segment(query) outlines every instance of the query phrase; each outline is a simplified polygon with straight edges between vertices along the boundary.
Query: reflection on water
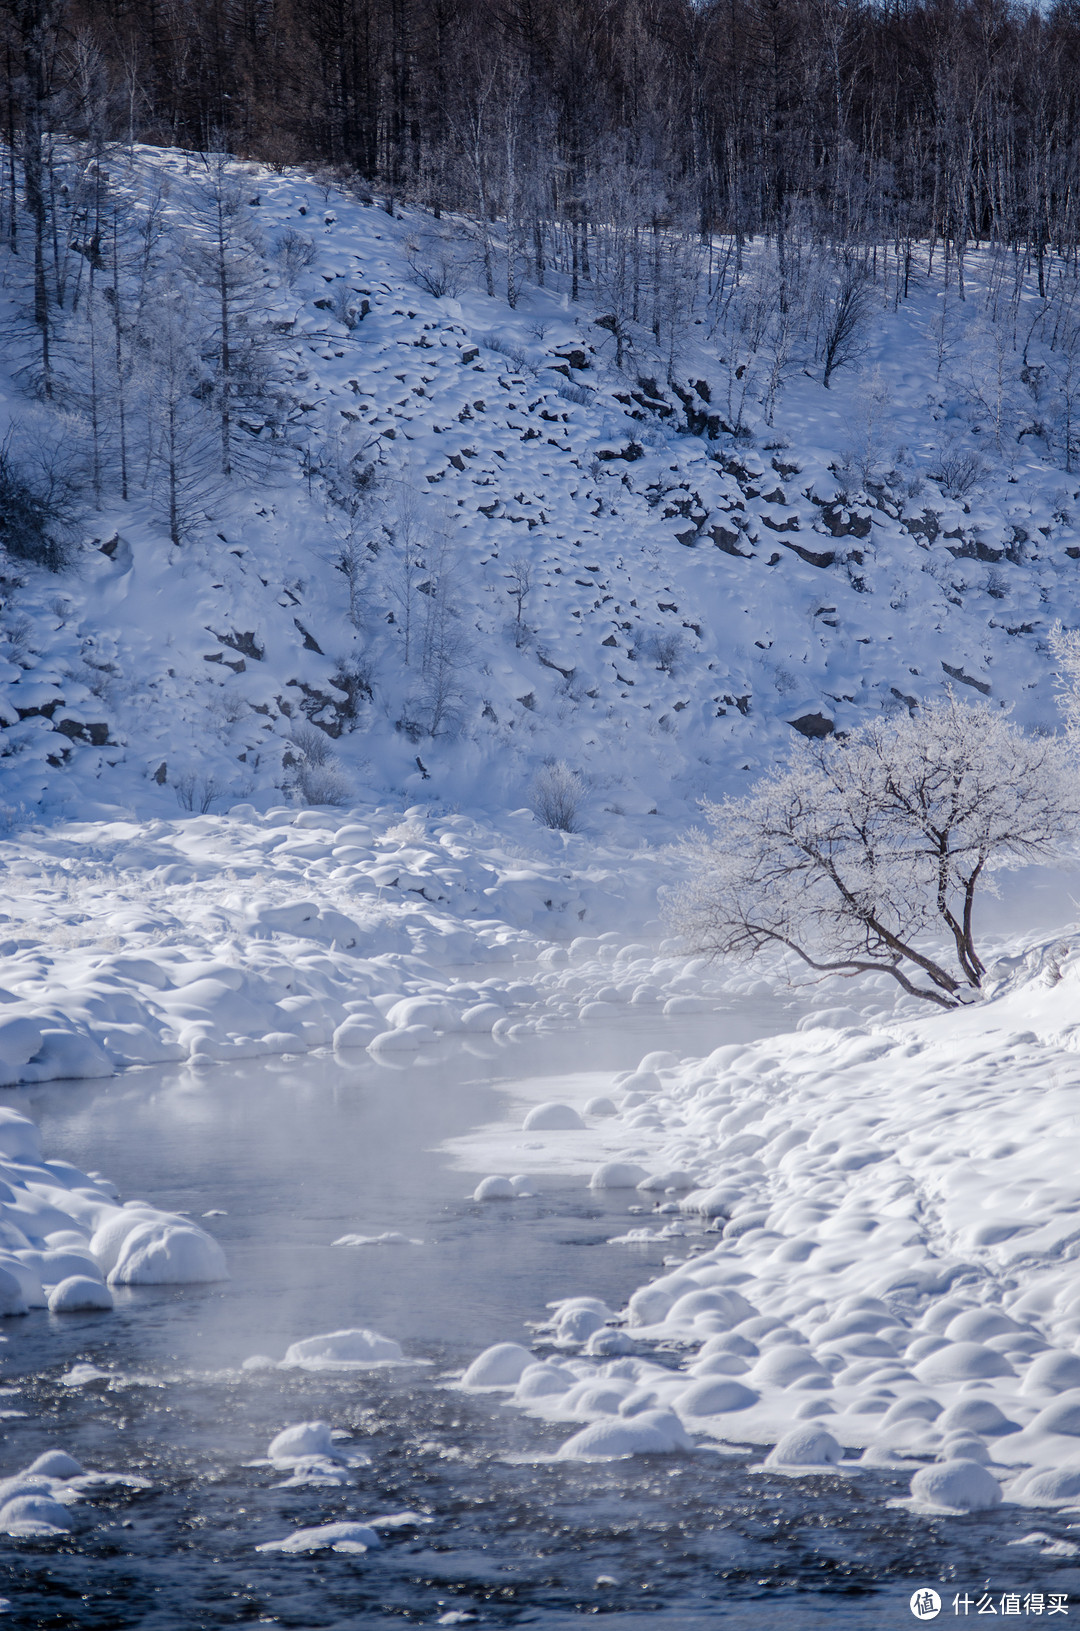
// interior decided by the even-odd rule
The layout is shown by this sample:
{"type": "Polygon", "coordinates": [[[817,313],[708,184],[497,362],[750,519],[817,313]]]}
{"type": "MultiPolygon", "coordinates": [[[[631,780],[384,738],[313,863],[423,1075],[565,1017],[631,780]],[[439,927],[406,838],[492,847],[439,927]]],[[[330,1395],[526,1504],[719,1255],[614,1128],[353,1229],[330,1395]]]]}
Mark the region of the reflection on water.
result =
{"type": "MultiPolygon", "coordinates": [[[[60,1444],[89,1466],[142,1472],[155,1487],[80,1506],[70,1541],[0,1543],[14,1625],[67,1631],[177,1631],[271,1624],[315,1630],[434,1624],[449,1613],[476,1615],[475,1624],[569,1626],[596,1612],[614,1627],[799,1628],[829,1621],[857,1628],[910,1624],[909,1585],[943,1580],[1042,1589],[1048,1582],[1032,1550],[1002,1548],[1016,1526],[994,1515],[932,1522],[886,1506],[907,1480],[889,1473],[795,1481],[746,1473],[753,1456],[664,1457],[600,1466],[507,1462],[501,1457],[551,1451],[567,1430],[526,1419],[492,1399],[450,1392],[440,1379],[494,1340],[530,1340],[527,1325],[553,1297],[593,1293],[616,1305],[661,1261],[664,1244],[628,1250],[604,1244],[625,1226],[627,1199],[592,1195],[581,1180],[539,1182],[537,1198],[486,1208],[464,1198],[475,1182],[438,1158],[437,1143],[501,1114],[501,1079],[632,1066],[652,1046],[693,1054],[769,1028],[762,1013],[664,1024],[629,1019],[630,1031],[549,1036],[518,1048],[458,1048],[392,1069],[366,1058],[252,1062],[204,1074],[158,1069],[103,1083],[52,1085],[11,1096],[42,1123],[48,1153],[109,1174],[124,1193],[202,1217],[226,1246],[233,1278],[226,1287],[120,1290],[114,1316],[32,1316],[5,1324],[4,1381],[22,1391],[0,1405],[28,1412],[8,1422],[1,1472],[24,1466],[44,1448],[60,1444]],[[253,1352],[278,1356],[299,1336],[363,1324],[395,1337],[428,1368],[333,1376],[235,1368],[253,1352]],[[345,1488],[278,1489],[283,1474],[251,1465],[282,1425],[318,1417],[351,1434],[350,1448],[370,1458],[345,1488]],[[432,1524],[395,1531],[384,1550],[359,1557],[258,1554],[254,1547],[303,1526],[406,1510],[431,1516],[432,1524]],[[423,1240],[423,1247],[333,1248],[338,1235],[390,1230],[423,1240]],[[71,1389],[59,1377],[77,1359],[110,1371],[113,1380],[71,1389]]],[[[1064,1536],[1065,1521],[1039,1513],[1038,1527],[1064,1536]]]]}

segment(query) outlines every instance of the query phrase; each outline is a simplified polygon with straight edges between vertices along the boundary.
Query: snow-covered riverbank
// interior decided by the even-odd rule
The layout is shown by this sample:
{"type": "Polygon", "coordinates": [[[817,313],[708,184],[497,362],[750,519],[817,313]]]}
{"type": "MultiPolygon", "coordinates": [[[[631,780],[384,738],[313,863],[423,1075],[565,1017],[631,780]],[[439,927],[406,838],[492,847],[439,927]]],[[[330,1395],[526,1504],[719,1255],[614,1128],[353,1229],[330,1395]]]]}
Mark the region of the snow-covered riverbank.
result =
{"type": "MultiPolygon", "coordinates": [[[[501,828],[465,816],[380,806],[352,811],[278,809],[262,815],[243,805],[223,817],[82,823],[26,832],[0,845],[6,880],[0,962],[0,1080],[7,1084],[108,1074],[131,1064],[304,1053],[317,1046],[362,1047],[389,1030],[397,1048],[419,1045],[439,1032],[486,1032],[539,1001],[535,986],[495,973],[501,965],[540,958],[547,969],[567,962],[551,941],[578,942],[575,962],[598,950],[602,933],[623,946],[631,923],[658,937],[656,894],[669,872],[654,850],[608,848],[542,827],[527,810],[503,819],[501,828]],[[453,966],[488,964],[494,971],[475,995],[453,979],[453,966]],[[429,1004],[407,1015],[396,1002],[415,997],[429,1004]]],[[[562,985],[558,1011],[577,1012],[591,985],[588,978],[562,985]]],[[[668,962],[654,998],[680,994],[665,989],[687,960],[668,962]]]]}
{"type": "Polygon", "coordinates": [[[638,1289],[621,1312],[581,1297],[555,1306],[540,1335],[562,1352],[492,1351],[465,1375],[466,1386],[504,1386],[512,1403],[575,1428],[559,1455],[588,1458],[686,1447],[688,1432],[726,1445],[770,1445],[769,1467],[908,1465],[917,1507],[969,1510],[1008,1501],[1065,1506],[1080,1498],[1080,1186],[1073,1149],[1080,1094],[1075,1015],[1080,959],[1060,945],[1013,974],[1013,990],[966,1012],[877,1026],[844,1022],[720,1049],[698,1061],[653,1052],[629,1077],[568,1080],[567,1103],[579,1111],[607,1084],[617,1114],[560,1132],[557,1115],[527,1119],[525,1135],[496,1127],[460,1143],[457,1154],[473,1167],[484,1150],[506,1170],[592,1170],[592,1185],[624,1187],[631,1210],[661,1212],[634,1220],[621,1241],[671,1239],[670,1272],[638,1289]]]}

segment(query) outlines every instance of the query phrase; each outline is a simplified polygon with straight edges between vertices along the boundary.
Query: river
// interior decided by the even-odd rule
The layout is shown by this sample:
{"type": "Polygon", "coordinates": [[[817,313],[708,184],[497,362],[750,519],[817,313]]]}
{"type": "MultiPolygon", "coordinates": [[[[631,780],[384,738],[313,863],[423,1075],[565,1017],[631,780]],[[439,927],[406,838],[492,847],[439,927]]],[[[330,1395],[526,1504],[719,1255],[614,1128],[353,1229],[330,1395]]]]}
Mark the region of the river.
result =
{"type": "MultiPolygon", "coordinates": [[[[268,1625],[325,1631],[446,1624],[567,1628],[596,1613],[608,1627],[795,1631],[828,1623],[853,1628],[911,1625],[910,1590],[945,1580],[969,1591],[999,1576],[1002,1588],[1045,1588],[1037,1556],[1000,1551],[1007,1525],[995,1516],[931,1521],[887,1505],[906,1490],[907,1476],[886,1471],[793,1480],[748,1471],[760,1454],[653,1457],[600,1465],[529,1460],[557,1448],[568,1429],[527,1418],[491,1395],[460,1393],[447,1380],[493,1341],[535,1342],[530,1326],[555,1297],[596,1294],[615,1307],[660,1264],[672,1241],[627,1248],[606,1243],[626,1229],[633,1193],[592,1194],[580,1178],[538,1177],[534,1198],[485,1207],[469,1198],[477,1179],[447,1157],[442,1143],[514,1112],[509,1091],[521,1076],[549,1078],[553,1099],[567,1073],[629,1069],[654,1046],[693,1054],[791,1023],[790,1013],[753,1009],[678,1022],[632,1016],[619,1028],[547,1035],[516,1045],[457,1043],[392,1066],[357,1056],[253,1061],[200,1073],[175,1067],[136,1071],[107,1081],[25,1089],[7,1098],[41,1123],[47,1153],[108,1174],[123,1194],[201,1218],[226,1247],[232,1279],[220,1287],[118,1288],[113,1315],[31,1315],[4,1323],[3,1384],[4,1472],[57,1445],[90,1467],[139,1473],[152,1487],[117,1490],[77,1508],[70,1540],[0,1542],[11,1624],[40,1631],[202,1631],[268,1625]],[[278,1359],[295,1339],[360,1324],[394,1337],[418,1365],[349,1374],[241,1367],[252,1354],[278,1359]],[[280,1488],[284,1474],[257,1462],[283,1426],[319,1418],[347,1435],[346,1450],[366,1460],[343,1487],[280,1488]],[[358,1556],[257,1553],[301,1526],[406,1511],[431,1520],[390,1531],[383,1549],[358,1556]],[[339,1235],[391,1230],[424,1244],[335,1248],[339,1235]],[[62,1380],[80,1362],[107,1374],[81,1387],[62,1380]]],[[[1065,1536],[1065,1520],[1040,1513],[1039,1527],[1065,1536]]]]}

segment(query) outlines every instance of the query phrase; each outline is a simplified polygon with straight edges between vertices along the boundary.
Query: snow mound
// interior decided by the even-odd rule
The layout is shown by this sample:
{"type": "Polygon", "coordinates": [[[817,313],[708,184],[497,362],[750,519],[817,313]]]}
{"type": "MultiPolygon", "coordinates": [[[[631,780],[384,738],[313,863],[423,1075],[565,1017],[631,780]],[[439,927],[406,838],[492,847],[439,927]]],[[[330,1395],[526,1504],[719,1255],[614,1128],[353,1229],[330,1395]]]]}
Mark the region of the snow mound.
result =
{"type": "Polygon", "coordinates": [[[219,1244],[205,1231],[191,1223],[176,1224],[151,1222],[141,1224],[125,1236],[108,1279],[109,1285],[144,1285],[212,1283],[229,1278],[224,1252],[219,1244]]]}
{"type": "Polygon", "coordinates": [[[59,1448],[41,1453],[25,1470],[25,1475],[30,1477],[37,1476],[64,1480],[80,1476],[84,1470],[80,1463],[59,1448]]]}
{"type": "Polygon", "coordinates": [[[929,1384],[956,1383],[975,1379],[1015,1375],[1013,1368],[1002,1354],[979,1343],[965,1341],[948,1344],[929,1355],[915,1366],[915,1373],[919,1380],[929,1384]]]}
{"type": "Polygon", "coordinates": [[[470,1389],[481,1389],[501,1387],[514,1387],[519,1383],[526,1369],[536,1363],[534,1355],[521,1345],[512,1343],[501,1343],[489,1347],[472,1362],[463,1375],[461,1385],[470,1389]]]}
{"type": "Polygon", "coordinates": [[[271,1442],[267,1454],[270,1460],[287,1466],[314,1456],[334,1460],[338,1457],[329,1425],[322,1421],[309,1421],[292,1425],[279,1432],[271,1442]]]}
{"type": "Polygon", "coordinates": [[[276,1552],[288,1554],[299,1554],[330,1550],[342,1554],[359,1554],[379,1548],[382,1544],[378,1533],[369,1526],[359,1522],[339,1521],[318,1526],[299,1529],[281,1541],[262,1543],[255,1548],[260,1552],[276,1552]]]}
{"type": "Polygon", "coordinates": [[[633,1189],[644,1179],[649,1176],[645,1168],[630,1162],[604,1162],[593,1171],[588,1187],[597,1190],[633,1189]]]}
{"type": "Polygon", "coordinates": [[[500,1200],[512,1200],[517,1198],[518,1192],[511,1180],[503,1176],[493,1175],[485,1178],[477,1185],[472,1197],[474,1201],[481,1202],[500,1200]]]}
{"type": "Polygon", "coordinates": [[[958,1459],[923,1468],[914,1474],[911,1483],[911,1498],[919,1505],[956,1512],[989,1510],[1001,1503],[1003,1497],[1000,1484],[987,1469],[975,1461],[958,1459]]]}
{"type": "Polygon", "coordinates": [[[537,1131],[573,1130],[583,1128],[584,1124],[578,1112],[568,1105],[555,1102],[548,1102],[533,1107],[526,1115],[523,1122],[523,1131],[537,1131]]]}
{"type": "Polygon", "coordinates": [[[942,1412],[938,1412],[938,1427],[947,1433],[958,1430],[967,1430],[983,1436],[1000,1434],[1013,1430],[1016,1424],[1010,1422],[1001,1409],[990,1399],[973,1395],[957,1399],[942,1412]]]}
{"type": "Polygon", "coordinates": [[[1016,1480],[1009,1490],[1010,1497],[1032,1505],[1066,1503],[1073,1503],[1080,1494],[1080,1465],[1067,1465],[1051,1468],[1036,1468],[1016,1480]]]}
{"type": "Polygon", "coordinates": [[[1043,1393],[1059,1394],[1080,1387],[1080,1355],[1060,1350],[1049,1350],[1035,1356],[1025,1374],[1020,1389],[1022,1394],[1043,1393]]]}
{"type": "Polygon", "coordinates": [[[620,1459],[643,1454],[666,1454],[693,1449],[693,1444],[675,1414],[667,1410],[647,1410],[629,1418],[605,1419],[591,1423],[562,1444],[556,1454],[558,1460],[598,1461],[620,1459]]]}
{"type": "Polygon", "coordinates": [[[8,1500],[0,1507],[0,1532],[19,1538],[47,1538],[65,1535],[71,1528],[71,1518],[65,1507],[45,1494],[24,1494],[8,1500]]]}
{"type": "Polygon", "coordinates": [[[348,1370],[403,1361],[403,1351],[396,1341],[366,1328],[355,1328],[317,1335],[289,1345],[282,1363],[284,1367],[312,1370],[348,1370]]]}
{"type": "Polygon", "coordinates": [[[1080,1388],[1064,1392],[1050,1404],[1044,1407],[1028,1425],[1027,1432],[1033,1436],[1047,1433],[1080,1437],[1080,1388]]]}
{"type": "Polygon", "coordinates": [[[842,1448],[834,1437],[822,1428],[816,1427],[795,1428],[784,1436],[767,1456],[765,1463],[767,1467],[781,1469],[836,1466],[843,1458],[842,1448]]]}
{"type": "Polygon", "coordinates": [[[49,1296],[48,1305],[50,1313],[68,1313],[90,1311],[111,1311],[114,1305],[112,1296],[107,1286],[102,1281],[77,1275],[66,1278],[55,1285],[49,1296]]]}
{"type": "Polygon", "coordinates": [[[681,1415],[688,1416],[709,1416],[744,1410],[755,1404],[760,1396],[756,1391],[734,1380],[704,1379],[694,1383],[676,1396],[675,1405],[681,1415]]]}

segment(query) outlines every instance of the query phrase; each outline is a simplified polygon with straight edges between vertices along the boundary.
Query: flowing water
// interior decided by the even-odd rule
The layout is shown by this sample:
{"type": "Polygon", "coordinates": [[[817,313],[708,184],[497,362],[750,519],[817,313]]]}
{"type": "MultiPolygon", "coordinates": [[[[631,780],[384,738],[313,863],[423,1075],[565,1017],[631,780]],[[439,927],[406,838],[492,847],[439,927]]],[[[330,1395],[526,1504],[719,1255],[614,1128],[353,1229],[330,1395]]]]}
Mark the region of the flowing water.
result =
{"type": "MultiPolygon", "coordinates": [[[[553,1298],[592,1293],[618,1307],[674,1245],[610,1246],[636,1196],[591,1194],[582,1179],[539,1179],[535,1198],[485,1207],[467,1198],[479,1175],[456,1170],[438,1144],[508,1113],[504,1087],[517,1076],[549,1076],[552,1098],[566,1072],[628,1069],[653,1046],[697,1052],[786,1023],[777,1010],[667,1025],[632,1018],[617,1031],[553,1035],[508,1048],[460,1046],[391,1068],[360,1057],[258,1061],[201,1074],[175,1068],[140,1071],[104,1083],[56,1084],[10,1096],[42,1125],[47,1153],[108,1174],[123,1192],[205,1220],[227,1250],[232,1278],[226,1286],[120,1289],[114,1314],[53,1316],[42,1310],[5,1323],[0,1410],[7,1412],[1,1472],[13,1472],[46,1448],[61,1445],[88,1467],[140,1473],[152,1488],[115,1491],[74,1508],[75,1529],[65,1541],[0,1541],[9,1625],[53,1631],[204,1631],[255,1625],[338,1631],[443,1624],[566,1628],[595,1613],[610,1627],[797,1631],[830,1623],[853,1628],[914,1625],[907,1598],[916,1586],[937,1584],[950,1620],[955,1591],[1068,1589],[1029,1548],[1002,1549],[1017,1521],[1000,1515],[931,1521],[888,1506],[908,1480],[890,1472],[793,1480],[749,1471],[759,1454],[656,1457],[596,1465],[528,1460],[552,1452],[568,1430],[526,1418],[491,1396],[458,1393],[445,1380],[493,1341],[535,1341],[529,1325],[553,1298]],[[253,1353],[279,1358],[292,1340],[358,1324],[385,1332],[426,1365],[346,1374],[238,1368],[253,1353]],[[345,1487],[281,1489],[282,1472],[254,1464],[284,1425],[317,1418],[349,1433],[346,1449],[367,1459],[345,1487]],[[406,1511],[433,1519],[390,1532],[384,1549],[358,1556],[257,1553],[297,1527],[406,1511]],[[338,1235],[390,1230],[424,1241],[422,1246],[332,1247],[338,1235]],[[108,1377],[76,1388],[61,1379],[78,1361],[97,1365],[108,1377]]],[[[1040,1512],[1037,1527],[1065,1537],[1066,1521],[1040,1512]]]]}

